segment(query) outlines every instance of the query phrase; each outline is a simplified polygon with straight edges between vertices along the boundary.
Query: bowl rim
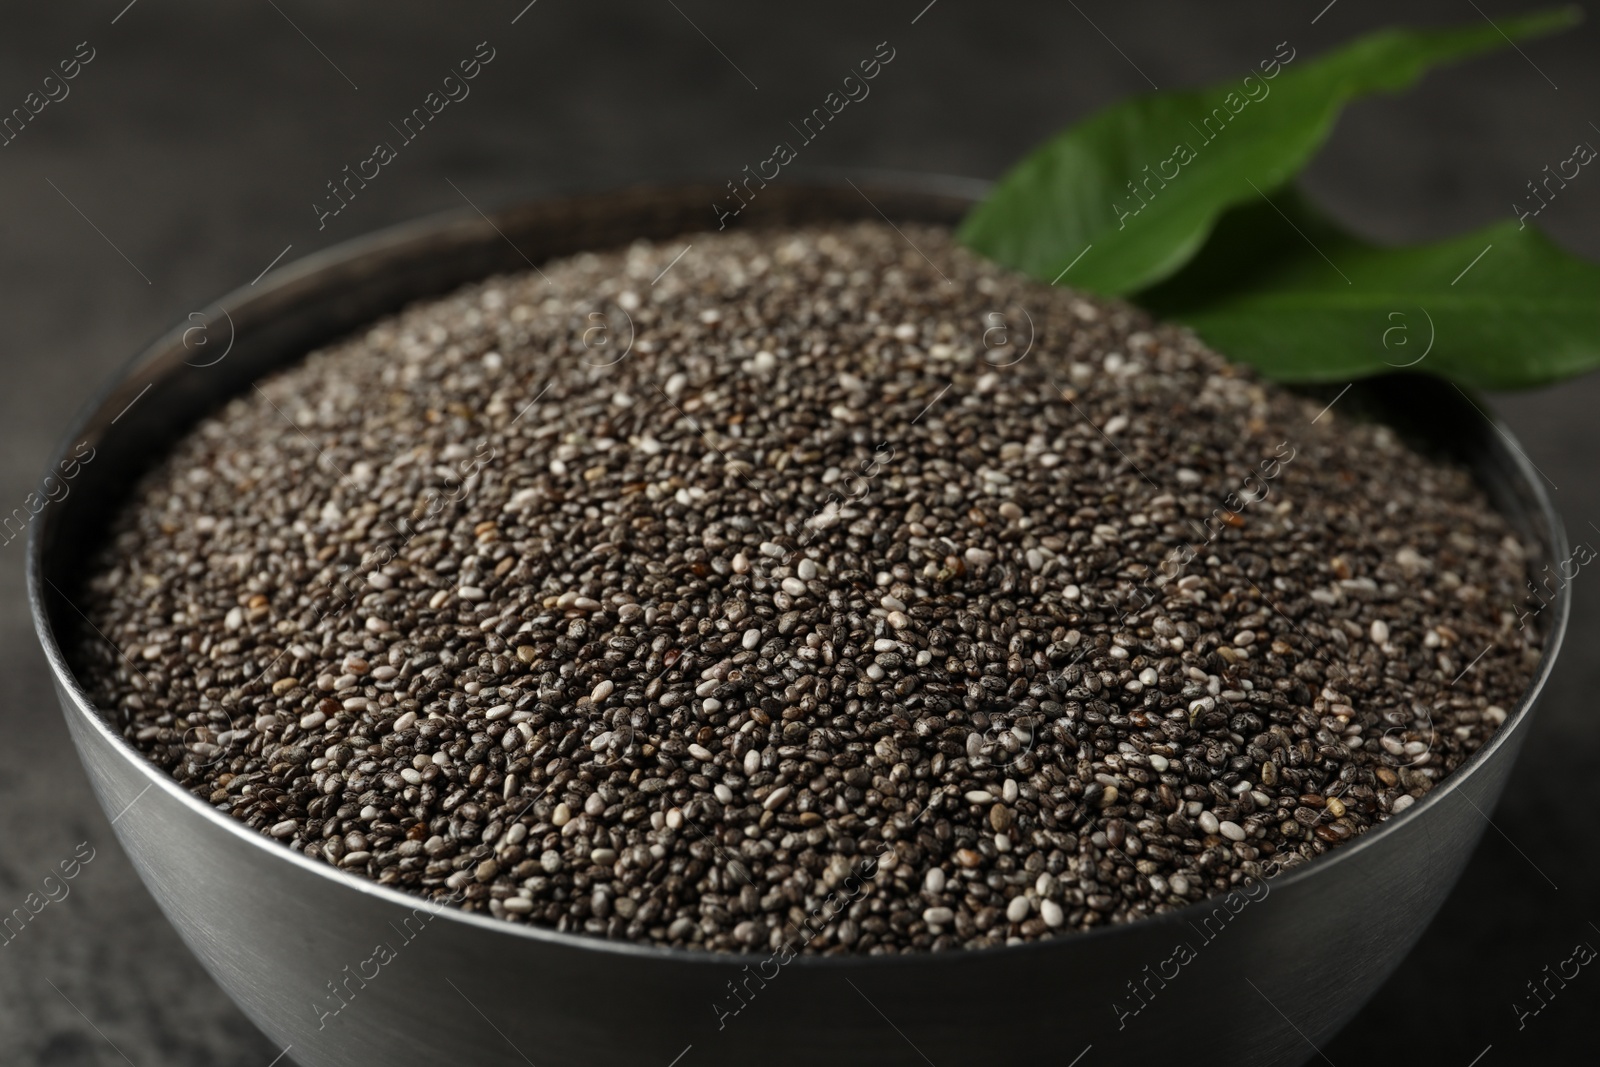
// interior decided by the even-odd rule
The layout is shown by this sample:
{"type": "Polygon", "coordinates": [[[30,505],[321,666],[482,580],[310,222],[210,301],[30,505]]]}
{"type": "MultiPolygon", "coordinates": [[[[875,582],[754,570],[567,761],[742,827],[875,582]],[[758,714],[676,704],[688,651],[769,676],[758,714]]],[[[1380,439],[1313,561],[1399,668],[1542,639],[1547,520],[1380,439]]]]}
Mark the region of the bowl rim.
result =
{"type": "MultiPolygon", "coordinates": [[[[30,521],[25,556],[27,593],[32,623],[66,710],[148,781],[142,794],[155,787],[198,817],[277,860],[292,863],[306,873],[406,910],[428,909],[433,915],[493,934],[524,938],[554,947],[607,953],[626,958],[708,965],[727,965],[760,957],[764,950],[729,952],[667,946],[556,930],[531,923],[516,923],[440,903],[308,857],[214,809],[133,748],[102,716],[71,668],[52,625],[45,587],[43,521],[30,521]]],[[[508,199],[480,212],[473,208],[455,208],[392,224],[345,240],[284,264],[250,285],[239,286],[207,305],[237,309],[367,257],[400,249],[443,232],[475,226],[487,237],[500,233],[496,221],[520,208],[653,192],[662,195],[702,186],[689,180],[637,184],[508,199]]],[[[1495,756],[1524,725],[1552,673],[1568,628],[1572,597],[1570,582],[1559,589],[1534,678],[1488,741],[1419,801],[1343,845],[1267,880],[1271,887],[1291,888],[1359,855],[1439,805],[1495,756]]],[[[880,954],[793,954],[787,964],[821,968],[949,963],[1006,953],[1055,952],[1154,924],[1179,924],[1209,914],[1230,890],[1206,896],[1183,907],[1138,919],[986,948],[880,954]]],[[[793,182],[797,193],[809,189],[836,191],[852,178],[900,191],[976,200],[992,184],[982,179],[922,172],[819,167],[793,182]]],[[[181,342],[185,325],[179,323],[139,349],[89,395],[52,451],[45,473],[56,471],[75,441],[81,440],[137,372],[181,342]]],[[[1492,412],[1481,411],[1507,445],[1507,458],[1550,535],[1544,547],[1560,560],[1570,555],[1566,530],[1534,465],[1505,425],[1492,412]]]]}

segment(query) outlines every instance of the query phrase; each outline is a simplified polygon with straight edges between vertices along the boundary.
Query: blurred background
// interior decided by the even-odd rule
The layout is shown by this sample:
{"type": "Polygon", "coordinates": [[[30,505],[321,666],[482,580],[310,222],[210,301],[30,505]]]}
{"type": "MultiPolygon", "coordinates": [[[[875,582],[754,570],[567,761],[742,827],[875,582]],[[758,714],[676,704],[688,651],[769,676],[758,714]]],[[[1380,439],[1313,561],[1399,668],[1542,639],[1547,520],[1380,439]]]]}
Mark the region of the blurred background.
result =
{"type": "MultiPolygon", "coordinates": [[[[897,50],[865,101],[841,114],[781,181],[824,167],[887,168],[991,178],[1057,127],[1132,93],[1236,78],[1286,41],[1306,57],[1381,25],[1462,23],[1531,9],[1516,0],[1278,0],[1274,2],[922,0],[759,5],[724,0],[379,2],[99,0],[0,6],[0,115],[11,113],[64,60],[89,58],[67,88],[0,149],[0,512],[22,504],[75,410],[146,341],[267,268],[391,223],[464,205],[678,177],[725,179],[756,159],[882,40],[897,50]],[[358,161],[483,41],[496,56],[479,77],[339,214],[318,225],[327,182],[358,161]]],[[[93,854],[61,898],[0,944],[0,1063],[267,1067],[278,1054],[200,970],[140,885],[91,795],[72,749],[26,614],[20,538],[0,548],[0,913],[20,905],[63,860],[93,854]]],[[[1591,1041],[1600,977],[1581,974],[1521,1027],[1513,1004],[1581,942],[1600,945],[1600,860],[1591,795],[1600,740],[1589,700],[1600,685],[1600,609],[1582,571],[1567,650],[1502,805],[1458,891],[1381,995],[1322,1054],[1329,1063],[1482,1064],[1572,1062],[1591,1041]]],[[[1588,141],[1600,145],[1600,24],[1433,74],[1413,93],[1354,105],[1308,178],[1312,192],[1357,231],[1384,240],[1430,240],[1509,216],[1526,183],[1588,141]]],[[[1600,543],[1600,492],[1594,473],[1600,377],[1494,400],[1498,410],[1551,481],[1573,540],[1600,543]]],[[[1600,174],[1583,173],[1536,222],[1572,251],[1600,260],[1600,174]]]]}

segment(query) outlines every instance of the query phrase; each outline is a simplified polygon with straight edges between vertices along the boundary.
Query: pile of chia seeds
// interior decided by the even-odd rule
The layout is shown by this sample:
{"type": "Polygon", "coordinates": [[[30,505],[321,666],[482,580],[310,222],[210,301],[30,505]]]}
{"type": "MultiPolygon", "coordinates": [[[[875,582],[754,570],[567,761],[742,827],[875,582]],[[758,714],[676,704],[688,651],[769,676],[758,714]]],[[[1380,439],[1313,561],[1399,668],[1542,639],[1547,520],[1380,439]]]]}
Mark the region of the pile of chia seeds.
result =
{"type": "Polygon", "coordinates": [[[1539,636],[1517,626],[1528,553],[1463,470],[1420,456],[1389,430],[1267,384],[1137,310],[1027,281],[962,251],[939,229],[859,224],[776,232],[730,233],[571,258],[417,305],[270,378],[205,420],[139,484],[78,596],[90,620],[75,656],[95,700],[134,746],[210,805],[306,856],[377,882],[515,922],[640,942],[728,951],[895,952],[995,946],[1151,916],[1305,862],[1405,810],[1485,742],[1532,680],[1539,636]]]}

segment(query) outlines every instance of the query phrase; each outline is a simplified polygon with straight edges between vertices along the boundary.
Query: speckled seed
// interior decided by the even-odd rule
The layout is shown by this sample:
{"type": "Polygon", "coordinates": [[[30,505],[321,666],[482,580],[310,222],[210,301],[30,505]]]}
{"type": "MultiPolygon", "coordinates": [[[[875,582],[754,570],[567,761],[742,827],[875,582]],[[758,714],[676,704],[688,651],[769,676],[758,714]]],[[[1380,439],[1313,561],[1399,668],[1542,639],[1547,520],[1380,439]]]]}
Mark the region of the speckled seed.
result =
{"type": "Polygon", "coordinates": [[[1532,552],[1462,468],[1419,454],[1385,426],[1271,384],[1130,306],[1025,279],[966,251],[942,228],[872,222],[741,229],[568,256],[419,302],[328,343],[223,402],[148,467],[84,564],[68,655],[93,700],[141,753],[204,803],[283,847],[419,897],[546,930],[711,952],[887,955],[991,947],[1147,919],[1337,848],[1428,794],[1488,740],[1532,679],[1548,619],[1526,597],[1532,552]],[[595,317],[636,329],[627,359],[595,350],[595,317]],[[1019,336],[1014,309],[1026,309],[1038,339],[1024,360],[992,350],[995,336],[1019,336]]]}

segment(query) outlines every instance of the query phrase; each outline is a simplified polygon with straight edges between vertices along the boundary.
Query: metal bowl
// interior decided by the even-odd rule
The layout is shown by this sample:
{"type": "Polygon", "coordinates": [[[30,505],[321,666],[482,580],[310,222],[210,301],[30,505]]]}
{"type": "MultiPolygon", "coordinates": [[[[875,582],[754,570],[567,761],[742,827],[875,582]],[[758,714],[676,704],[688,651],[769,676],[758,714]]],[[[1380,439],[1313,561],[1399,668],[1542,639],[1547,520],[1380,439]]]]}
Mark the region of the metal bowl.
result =
{"type": "MultiPolygon", "coordinates": [[[[1193,1065],[1300,1063],[1345,1022],[1391,973],[1439,908],[1485,828],[1559,648],[1570,608],[1566,587],[1549,613],[1547,647],[1535,681],[1493,739],[1421,802],[1331,854],[1260,884],[1248,898],[1236,893],[1145,921],[982,952],[773,960],[607,942],[440,908],[297,854],[208,807],[135,752],[89,701],[58,641],[79,624],[71,596],[85,561],[135,477],[203,415],[262,375],[411,301],[554,256],[714,228],[717,187],[679,186],[537,202],[484,216],[468,210],[387,230],[300,261],[221,299],[200,331],[191,320],[147,348],[80,418],[55,458],[90,442],[96,457],[80,468],[70,494],[37,517],[29,544],[28,577],[33,616],[75,744],[116,833],[157,902],[205,967],[259,1027],[303,1065],[516,1065],[897,1064],[1152,1063],[1159,1056],[1193,1065]]],[[[1532,468],[1508,436],[1450,389],[1414,378],[1387,380],[1351,393],[1404,430],[1470,466],[1498,506],[1548,561],[1567,558],[1563,529],[1532,468]]],[[[896,178],[764,188],[736,222],[743,227],[876,218],[954,223],[982,187],[957,180],[896,178]]]]}

